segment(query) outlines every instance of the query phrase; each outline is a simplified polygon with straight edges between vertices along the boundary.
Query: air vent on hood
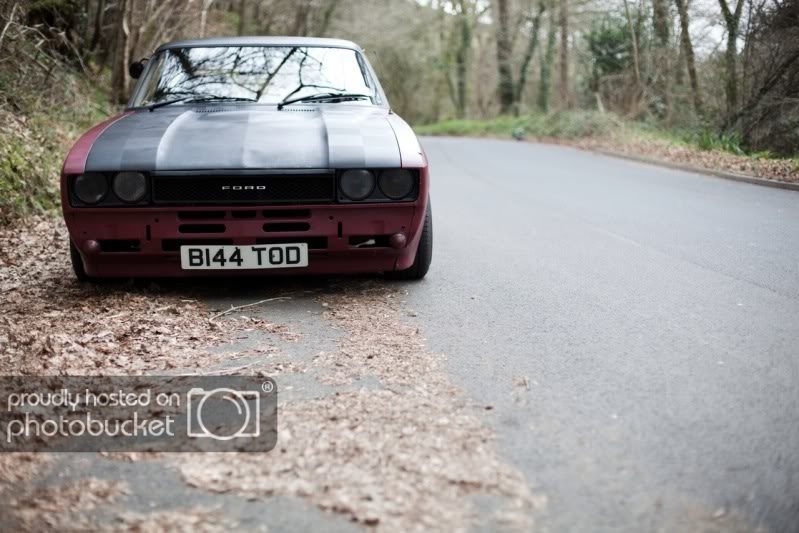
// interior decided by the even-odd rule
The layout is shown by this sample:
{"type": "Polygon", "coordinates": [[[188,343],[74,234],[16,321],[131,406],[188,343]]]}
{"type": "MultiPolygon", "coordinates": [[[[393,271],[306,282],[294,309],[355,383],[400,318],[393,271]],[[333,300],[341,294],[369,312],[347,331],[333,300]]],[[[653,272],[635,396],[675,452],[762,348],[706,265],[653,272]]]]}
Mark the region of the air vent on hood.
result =
{"type": "Polygon", "coordinates": [[[317,108],[313,107],[308,107],[290,106],[286,106],[281,109],[282,111],[305,112],[312,112],[317,110],[317,108]]]}

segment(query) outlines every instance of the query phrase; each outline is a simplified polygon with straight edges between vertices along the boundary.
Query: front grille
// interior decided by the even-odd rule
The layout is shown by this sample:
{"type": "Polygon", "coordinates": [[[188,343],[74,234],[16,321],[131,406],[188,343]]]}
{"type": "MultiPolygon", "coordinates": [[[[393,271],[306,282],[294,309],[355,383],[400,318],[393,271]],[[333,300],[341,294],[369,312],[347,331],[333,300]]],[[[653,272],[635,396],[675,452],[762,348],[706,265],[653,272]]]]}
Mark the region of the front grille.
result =
{"type": "Polygon", "coordinates": [[[194,175],[172,176],[155,175],[152,179],[153,201],[157,204],[187,205],[284,204],[333,203],[335,198],[335,174],[322,174],[270,175],[250,176],[210,176],[194,175]]]}

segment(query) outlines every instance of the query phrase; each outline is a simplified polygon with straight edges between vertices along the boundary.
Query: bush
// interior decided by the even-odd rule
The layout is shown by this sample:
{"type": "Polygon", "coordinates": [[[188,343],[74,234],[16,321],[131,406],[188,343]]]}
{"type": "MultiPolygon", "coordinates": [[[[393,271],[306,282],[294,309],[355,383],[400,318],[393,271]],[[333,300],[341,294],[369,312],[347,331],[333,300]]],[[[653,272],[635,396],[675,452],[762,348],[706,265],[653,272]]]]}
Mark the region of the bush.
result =
{"type": "Polygon", "coordinates": [[[0,85],[4,86],[0,98],[0,225],[5,225],[19,218],[51,209],[59,204],[58,179],[64,156],[79,134],[112,112],[106,106],[104,93],[97,90],[92,82],[55,52],[49,50],[40,32],[13,21],[8,26],[3,44],[3,59],[0,63],[0,85]]]}
{"type": "Polygon", "coordinates": [[[57,181],[53,178],[58,175],[61,151],[46,129],[7,113],[1,113],[0,120],[4,124],[0,128],[0,224],[7,224],[17,218],[50,209],[57,205],[58,195],[57,181]]]}
{"type": "Polygon", "coordinates": [[[739,136],[735,134],[720,134],[710,131],[702,131],[688,138],[690,143],[691,142],[701,149],[706,151],[715,150],[724,151],[740,155],[745,153],[741,146],[741,141],[739,136]]]}
{"type": "Polygon", "coordinates": [[[604,136],[616,132],[620,127],[620,122],[611,114],[592,111],[563,111],[545,115],[534,115],[530,121],[530,135],[544,137],[553,137],[567,139],[577,139],[604,136]]]}

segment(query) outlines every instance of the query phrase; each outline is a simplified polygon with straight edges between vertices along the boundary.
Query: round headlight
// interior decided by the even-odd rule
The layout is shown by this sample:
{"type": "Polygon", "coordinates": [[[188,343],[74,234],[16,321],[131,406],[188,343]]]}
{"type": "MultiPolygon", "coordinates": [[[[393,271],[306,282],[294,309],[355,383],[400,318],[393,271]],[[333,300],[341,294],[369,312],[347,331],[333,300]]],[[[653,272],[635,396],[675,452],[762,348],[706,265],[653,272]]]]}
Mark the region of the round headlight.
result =
{"type": "Polygon", "coordinates": [[[368,170],[358,169],[356,170],[347,170],[341,175],[340,182],[340,188],[342,193],[351,200],[362,200],[370,196],[374,189],[375,181],[373,173],[368,170]]]}
{"type": "Polygon", "coordinates": [[[113,190],[115,195],[124,202],[133,203],[142,199],[146,193],[147,187],[146,178],[143,174],[136,172],[121,172],[114,177],[113,184],[113,190]]]}
{"type": "Polygon", "coordinates": [[[379,185],[381,191],[389,198],[396,200],[406,197],[412,192],[414,184],[414,176],[410,171],[403,169],[391,169],[380,172],[379,185]]]}
{"type": "Polygon", "coordinates": [[[103,174],[95,173],[88,173],[79,176],[75,179],[74,186],[74,193],[81,202],[88,204],[96,204],[104,198],[108,190],[108,186],[106,178],[103,174]]]}

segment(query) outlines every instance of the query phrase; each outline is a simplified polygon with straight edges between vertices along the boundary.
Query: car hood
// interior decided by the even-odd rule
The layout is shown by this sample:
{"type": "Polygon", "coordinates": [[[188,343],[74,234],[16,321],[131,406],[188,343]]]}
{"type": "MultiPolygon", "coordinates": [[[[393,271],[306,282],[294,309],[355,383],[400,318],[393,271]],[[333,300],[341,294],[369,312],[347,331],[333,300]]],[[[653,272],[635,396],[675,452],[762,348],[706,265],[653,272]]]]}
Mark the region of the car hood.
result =
{"type": "Polygon", "coordinates": [[[313,169],[375,167],[401,167],[400,149],[386,109],[346,104],[319,106],[289,106],[280,111],[273,107],[246,105],[213,104],[206,106],[172,106],[151,111],[136,111],[111,124],[93,143],[86,160],[85,171],[135,170],[140,171],[231,169],[313,169]]]}

